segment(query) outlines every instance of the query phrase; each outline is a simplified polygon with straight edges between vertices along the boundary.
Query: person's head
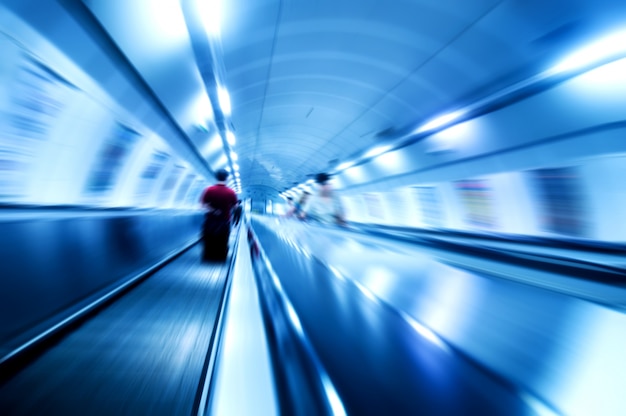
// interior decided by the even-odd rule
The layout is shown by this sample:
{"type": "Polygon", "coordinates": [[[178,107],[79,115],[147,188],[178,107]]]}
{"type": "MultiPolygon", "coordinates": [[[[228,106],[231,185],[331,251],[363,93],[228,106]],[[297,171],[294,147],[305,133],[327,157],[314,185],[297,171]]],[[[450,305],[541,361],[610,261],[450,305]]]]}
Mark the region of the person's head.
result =
{"type": "Polygon", "coordinates": [[[229,175],[228,171],[224,169],[219,169],[215,174],[216,179],[221,182],[225,182],[229,175]]]}
{"type": "Polygon", "coordinates": [[[330,196],[332,193],[332,188],[329,181],[330,179],[330,175],[326,173],[319,173],[318,175],[317,173],[315,180],[316,182],[319,186],[318,191],[319,195],[326,197],[330,196]]]}
{"type": "Polygon", "coordinates": [[[322,172],[323,173],[318,173],[315,178],[316,183],[323,185],[327,184],[330,178],[330,175],[322,172]]]}

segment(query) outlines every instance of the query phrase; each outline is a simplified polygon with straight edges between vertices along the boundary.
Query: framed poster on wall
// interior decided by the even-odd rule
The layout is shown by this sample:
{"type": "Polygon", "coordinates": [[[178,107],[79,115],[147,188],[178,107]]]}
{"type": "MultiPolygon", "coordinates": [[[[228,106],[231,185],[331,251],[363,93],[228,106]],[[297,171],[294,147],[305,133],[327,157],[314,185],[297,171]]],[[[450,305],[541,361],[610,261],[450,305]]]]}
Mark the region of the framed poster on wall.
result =
{"type": "Polygon", "coordinates": [[[165,166],[171,157],[168,153],[156,149],[151,155],[139,178],[135,192],[135,203],[140,205],[149,203],[153,194],[154,189],[159,177],[163,171],[165,166]]]}
{"type": "Polygon", "coordinates": [[[164,205],[168,206],[171,201],[173,197],[173,193],[181,177],[184,173],[186,169],[183,165],[175,164],[170,170],[167,175],[161,189],[159,193],[159,205],[164,205]]]}
{"type": "MultiPolygon", "coordinates": [[[[41,158],[46,157],[46,150],[62,115],[66,110],[66,104],[76,92],[76,87],[63,78],[13,41],[0,33],[0,48],[2,55],[0,62],[0,200],[15,202],[23,202],[32,197],[28,192],[30,180],[34,178],[41,158]]],[[[33,197],[38,198],[38,192],[33,197]]]]}
{"type": "Polygon", "coordinates": [[[97,156],[93,168],[89,174],[85,189],[85,193],[95,198],[103,197],[109,193],[114,187],[123,166],[140,136],[138,132],[119,123],[114,123],[103,143],[97,156]]]}
{"type": "Polygon", "coordinates": [[[579,237],[586,235],[585,204],[580,175],[576,167],[565,167],[561,168],[540,169],[529,172],[541,211],[540,225],[546,231],[566,235],[579,237]]]}
{"type": "Polygon", "coordinates": [[[366,205],[368,215],[370,219],[381,220],[385,219],[385,214],[384,209],[380,195],[376,193],[364,193],[363,197],[366,205]]]}
{"type": "Polygon", "coordinates": [[[186,195],[190,189],[190,188],[195,180],[196,176],[194,173],[188,173],[185,177],[180,183],[176,192],[176,195],[173,202],[174,202],[175,206],[184,206],[185,202],[186,195]]]}
{"type": "Polygon", "coordinates": [[[421,209],[424,226],[437,228],[443,226],[443,209],[439,195],[436,187],[432,186],[423,186],[419,187],[414,187],[415,192],[417,193],[418,205],[421,209]]]}
{"type": "Polygon", "coordinates": [[[483,228],[494,228],[496,225],[496,219],[493,204],[493,191],[491,186],[487,180],[478,179],[474,180],[464,180],[455,182],[455,189],[459,196],[464,214],[465,222],[470,225],[483,228]]]}

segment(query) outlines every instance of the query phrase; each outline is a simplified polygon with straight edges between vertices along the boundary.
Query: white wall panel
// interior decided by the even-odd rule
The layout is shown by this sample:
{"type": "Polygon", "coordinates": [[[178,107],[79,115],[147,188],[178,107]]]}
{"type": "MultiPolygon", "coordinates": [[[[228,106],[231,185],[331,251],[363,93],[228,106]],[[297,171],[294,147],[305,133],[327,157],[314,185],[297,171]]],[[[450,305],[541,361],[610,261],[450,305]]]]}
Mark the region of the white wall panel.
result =
{"type": "Polygon", "coordinates": [[[587,213],[590,225],[590,238],[607,241],[626,243],[626,180],[626,154],[622,154],[593,159],[580,166],[585,193],[587,197],[587,213]]]}

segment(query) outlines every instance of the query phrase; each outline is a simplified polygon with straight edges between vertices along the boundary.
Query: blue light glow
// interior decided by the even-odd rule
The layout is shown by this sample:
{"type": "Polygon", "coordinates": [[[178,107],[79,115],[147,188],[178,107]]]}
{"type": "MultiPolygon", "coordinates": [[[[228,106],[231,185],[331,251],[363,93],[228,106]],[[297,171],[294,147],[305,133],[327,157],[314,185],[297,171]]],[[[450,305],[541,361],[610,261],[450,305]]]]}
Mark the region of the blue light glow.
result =
{"type": "Polygon", "coordinates": [[[236,142],[236,138],[234,134],[230,131],[227,131],[226,136],[228,142],[232,147],[236,142]]]}
{"type": "Polygon", "coordinates": [[[221,109],[225,116],[229,116],[231,113],[231,103],[229,94],[227,90],[223,87],[219,87],[218,90],[218,98],[221,109]]]}
{"type": "Polygon", "coordinates": [[[197,0],[198,10],[207,34],[211,38],[216,38],[220,36],[221,28],[222,4],[221,0],[197,0]]]}
{"type": "Polygon", "coordinates": [[[337,170],[340,171],[347,169],[354,165],[354,162],[352,161],[347,161],[349,162],[345,162],[339,165],[338,164],[337,170]]]}
{"type": "Polygon", "coordinates": [[[601,63],[606,60],[619,58],[626,55],[626,30],[613,33],[585,46],[568,56],[547,72],[551,75],[582,69],[587,66],[601,63]]]}
{"type": "Polygon", "coordinates": [[[442,127],[453,122],[458,119],[466,113],[460,110],[447,114],[443,115],[434,119],[419,127],[415,132],[424,132],[442,127]]]}
{"type": "Polygon", "coordinates": [[[372,158],[380,155],[386,152],[391,149],[391,146],[381,146],[374,148],[367,152],[364,156],[366,158],[372,158]]]}

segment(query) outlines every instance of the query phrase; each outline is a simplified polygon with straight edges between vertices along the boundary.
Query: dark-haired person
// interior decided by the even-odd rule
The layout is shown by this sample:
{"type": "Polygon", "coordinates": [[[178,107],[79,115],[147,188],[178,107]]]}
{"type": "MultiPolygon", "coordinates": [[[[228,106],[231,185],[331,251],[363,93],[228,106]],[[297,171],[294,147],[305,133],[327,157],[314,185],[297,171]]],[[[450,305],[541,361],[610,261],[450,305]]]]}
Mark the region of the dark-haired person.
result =
{"type": "Polygon", "coordinates": [[[226,186],[226,181],[228,177],[228,171],[221,169],[216,172],[217,183],[205,189],[201,197],[200,201],[206,210],[202,236],[203,246],[203,260],[225,261],[228,254],[228,244],[230,232],[231,209],[236,205],[238,199],[236,193],[230,188],[226,186]]]}
{"type": "Polygon", "coordinates": [[[302,209],[302,217],[307,220],[325,224],[333,224],[344,225],[346,224],[344,216],[343,208],[339,199],[329,182],[331,177],[325,173],[320,173],[316,175],[315,180],[317,184],[317,188],[315,192],[305,203],[302,209]]]}

